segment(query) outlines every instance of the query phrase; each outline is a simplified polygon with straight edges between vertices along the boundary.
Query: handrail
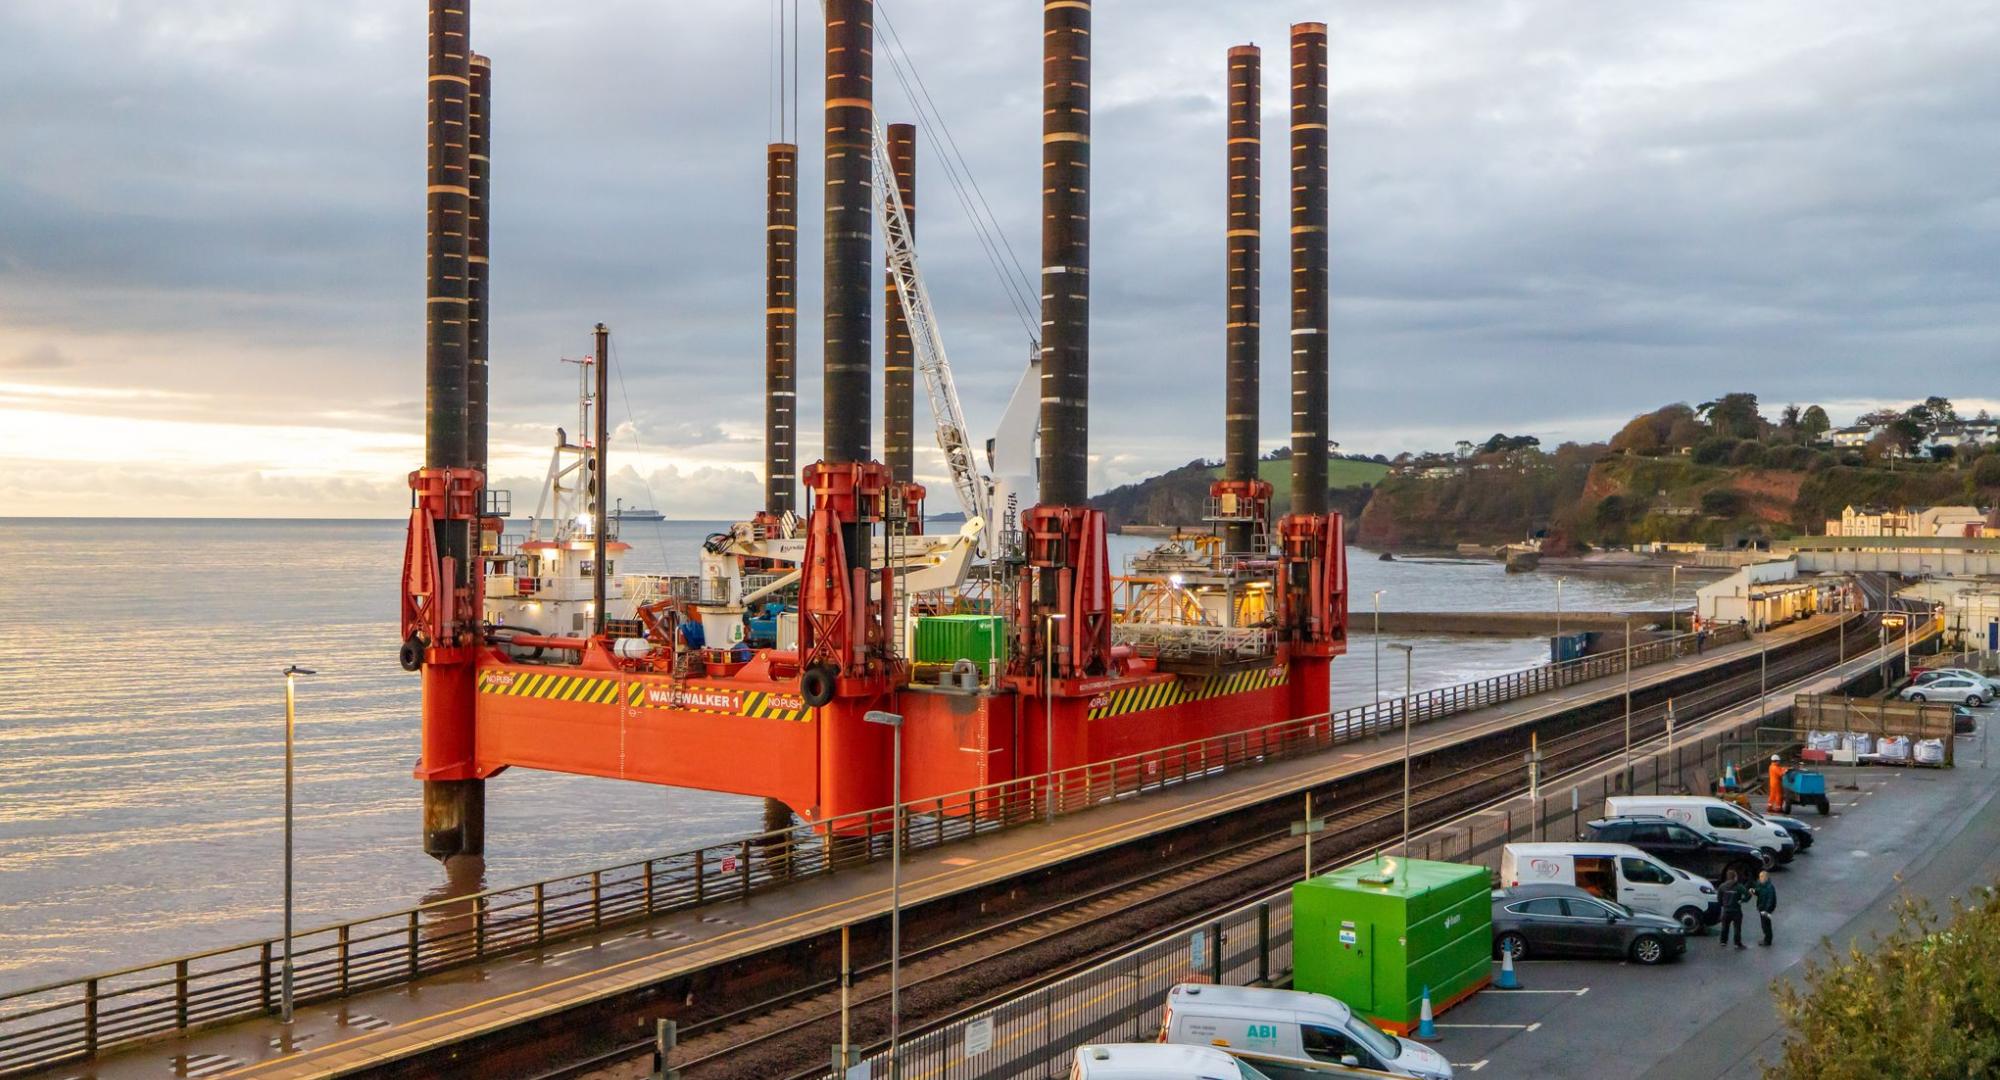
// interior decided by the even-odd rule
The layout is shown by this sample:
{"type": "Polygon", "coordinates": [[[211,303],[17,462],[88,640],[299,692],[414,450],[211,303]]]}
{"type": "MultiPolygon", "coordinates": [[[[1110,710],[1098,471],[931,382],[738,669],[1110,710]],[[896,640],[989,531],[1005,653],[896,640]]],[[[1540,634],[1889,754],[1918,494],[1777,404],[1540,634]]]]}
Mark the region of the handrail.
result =
{"type": "MultiPolygon", "coordinates": [[[[1049,810],[1066,815],[1146,791],[1172,787],[1245,764],[1290,758],[1400,727],[1406,704],[1411,723],[1429,722],[1624,671],[1625,649],[1428,691],[955,792],[630,862],[446,899],[294,932],[295,1001],[308,1002],[346,996],[631,921],[748,896],[787,883],[887,858],[893,815],[905,818],[904,850],[920,850],[1044,819],[1049,810]]],[[[0,1077],[91,1056],[104,1050],[276,1011],[279,936],[0,994],[0,1077]]],[[[1680,634],[1631,647],[1632,667],[1650,665],[1686,652],[1694,634],[1680,634]]],[[[1727,626],[1709,639],[1719,645],[1748,634],[1727,626]]]]}

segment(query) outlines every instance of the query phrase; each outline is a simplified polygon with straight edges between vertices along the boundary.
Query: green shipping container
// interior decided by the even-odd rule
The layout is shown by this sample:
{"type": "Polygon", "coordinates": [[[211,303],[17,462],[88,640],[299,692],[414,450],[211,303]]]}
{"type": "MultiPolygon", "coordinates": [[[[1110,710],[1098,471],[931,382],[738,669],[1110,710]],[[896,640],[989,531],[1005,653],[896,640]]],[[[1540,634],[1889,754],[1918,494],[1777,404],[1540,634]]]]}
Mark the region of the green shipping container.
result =
{"type": "Polygon", "coordinates": [[[984,667],[991,658],[1004,667],[1007,656],[1001,621],[997,616],[968,614],[921,617],[917,622],[913,660],[921,664],[950,664],[962,658],[984,667]]]}
{"type": "Polygon", "coordinates": [[[1294,989],[1333,996],[1388,1030],[1407,1035],[1418,1023],[1423,991],[1428,985],[1435,1013],[1484,986],[1490,980],[1492,947],[1490,874],[1485,867],[1386,857],[1301,882],[1293,886],[1294,989]]]}

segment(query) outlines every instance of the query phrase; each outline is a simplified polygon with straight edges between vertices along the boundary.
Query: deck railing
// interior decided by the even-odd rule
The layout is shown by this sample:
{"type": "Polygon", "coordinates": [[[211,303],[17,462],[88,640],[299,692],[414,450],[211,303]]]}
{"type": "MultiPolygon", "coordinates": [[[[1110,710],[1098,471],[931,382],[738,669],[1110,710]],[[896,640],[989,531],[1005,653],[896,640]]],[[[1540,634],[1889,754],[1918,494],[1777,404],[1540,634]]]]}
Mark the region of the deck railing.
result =
{"type": "MultiPolygon", "coordinates": [[[[884,808],[639,861],[416,906],[294,933],[295,1002],[304,1003],[342,997],[668,912],[738,899],[800,879],[826,875],[888,857],[894,810],[884,808]]],[[[0,1077],[90,1057],[107,1050],[278,1011],[283,939],[274,937],[0,995],[0,1077]]],[[[1397,698],[907,803],[904,850],[920,850],[1190,782],[1247,764],[1286,759],[1400,727],[1406,699],[1397,698]]],[[[1625,671],[1626,652],[1622,650],[1417,693],[1407,698],[1412,723],[1428,722],[1625,671]]],[[[1632,667],[1654,664],[1695,650],[1694,636],[1685,634],[1632,647],[1632,667]]],[[[1721,645],[1746,635],[1727,626],[1708,640],[1721,645]]]]}

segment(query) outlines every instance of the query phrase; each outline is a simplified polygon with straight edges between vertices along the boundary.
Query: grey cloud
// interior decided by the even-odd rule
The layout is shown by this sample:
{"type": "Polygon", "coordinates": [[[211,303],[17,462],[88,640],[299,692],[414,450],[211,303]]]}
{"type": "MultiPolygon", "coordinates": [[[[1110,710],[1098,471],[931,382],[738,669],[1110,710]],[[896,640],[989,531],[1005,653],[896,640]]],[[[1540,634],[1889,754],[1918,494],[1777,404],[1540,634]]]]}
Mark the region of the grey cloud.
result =
{"type": "Polygon", "coordinates": [[[75,361],[53,344],[43,344],[0,362],[0,368],[21,371],[46,371],[63,369],[75,366],[75,361]]]}
{"type": "MultiPolygon", "coordinates": [[[[1286,425],[1285,30],[1290,18],[1327,18],[1333,31],[1334,427],[1346,447],[1394,452],[1404,432],[1517,430],[1749,388],[1774,401],[1976,393],[2000,335],[1992,262],[2000,218],[2000,7],[1976,0],[1884,5],[1863,0],[1699,0],[1669,5],[1539,0],[1516,3],[1101,0],[1095,26],[1093,447],[1100,486],[1221,449],[1222,52],[1245,39],[1265,46],[1264,442],[1281,443],[1286,425]]],[[[226,0],[78,8],[60,0],[19,0],[0,9],[10,63],[0,70],[0,325],[38,335],[93,326],[181,341],[195,366],[205,342],[268,350],[274,376],[339,363],[345,401],[311,383],[314,410],[370,410],[421,392],[422,6],[389,1],[226,0]]],[[[585,351],[593,322],[611,324],[621,379],[612,403],[650,446],[689,447],[757,426],[760,414],[762,162],[767,126],[764,5],[479,0],[473,39],[495,61],[493,386],[496,423],[546,429],[569,418],[575,371],[554,361],[585,351]]],[[[1039,15],[1029,6],[890,0],[883,11],[913,55],[1022,264],[1037,266],[1039,15]]],[[[929,131],[920,154],[919,233],[927,272],[974,428],[993,423],[1019,372],[1024,336],[950,193],[929,131]]],[[[809,444],[819,421],[817,108],[804,100],[800,418],[809,444]]],[[[910,116],[883,45],[877,83],[885,122],[910,116]]],[[[684,487],[757,498],[737,477],[661,477],[684,487]]],[[[818,88],[817,56],[807,53],[802,82],[818,88]]]]}

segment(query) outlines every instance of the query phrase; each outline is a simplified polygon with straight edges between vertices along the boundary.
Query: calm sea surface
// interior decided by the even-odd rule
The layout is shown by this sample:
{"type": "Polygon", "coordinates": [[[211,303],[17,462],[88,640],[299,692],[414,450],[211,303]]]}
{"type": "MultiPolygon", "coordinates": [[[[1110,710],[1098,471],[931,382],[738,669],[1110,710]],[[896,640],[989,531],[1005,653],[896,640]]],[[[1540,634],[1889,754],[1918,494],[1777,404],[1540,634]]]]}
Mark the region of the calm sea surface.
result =
{"type": "MultiPolygon", "coordinates": [[[[278,933],[282,839],[282,667],[297,662],[320,673],[301,682],[298,724],[298,865],[301,926],[375,913],[480,885],[479,879],[453,882],[420,849],[416,679],[396,665],[402,522],[0,520],[0,561],[8,588],[0,609],[0,991],[278,933]]],[[[511,884],[672,851],[757,830],[759,800],[514,769],[489,784],[485,884],[511,884]]],[[[1366,614],[1372,590],[1385,589],[1385,610],[1532,610],[1553,608],[1552,576],[1505,574],[1497,563],[1382,561],[1357,550],[1350,566],[1357,634],[1334,674],[1335,706],[1368,700],[1374,686],[1366,614]]],[[[1547,649],[1539,640],[1417,639],[1418,687],[1448,684],[1540,663],[1547,649]]],[[[705,522],[626,526],[633,549],[621,570],[692,572],[705,522]]],[[[1661,573],[1571,574],[1563,598],[1572,611],[1661,604],[1665,590],[1661,573]]],[[[1401,670],[1384,655],[1385,693],[1400,691],[1401,670]]],[[[1114,536],[1114,562],[1148,544],[1114,536]]]]}

